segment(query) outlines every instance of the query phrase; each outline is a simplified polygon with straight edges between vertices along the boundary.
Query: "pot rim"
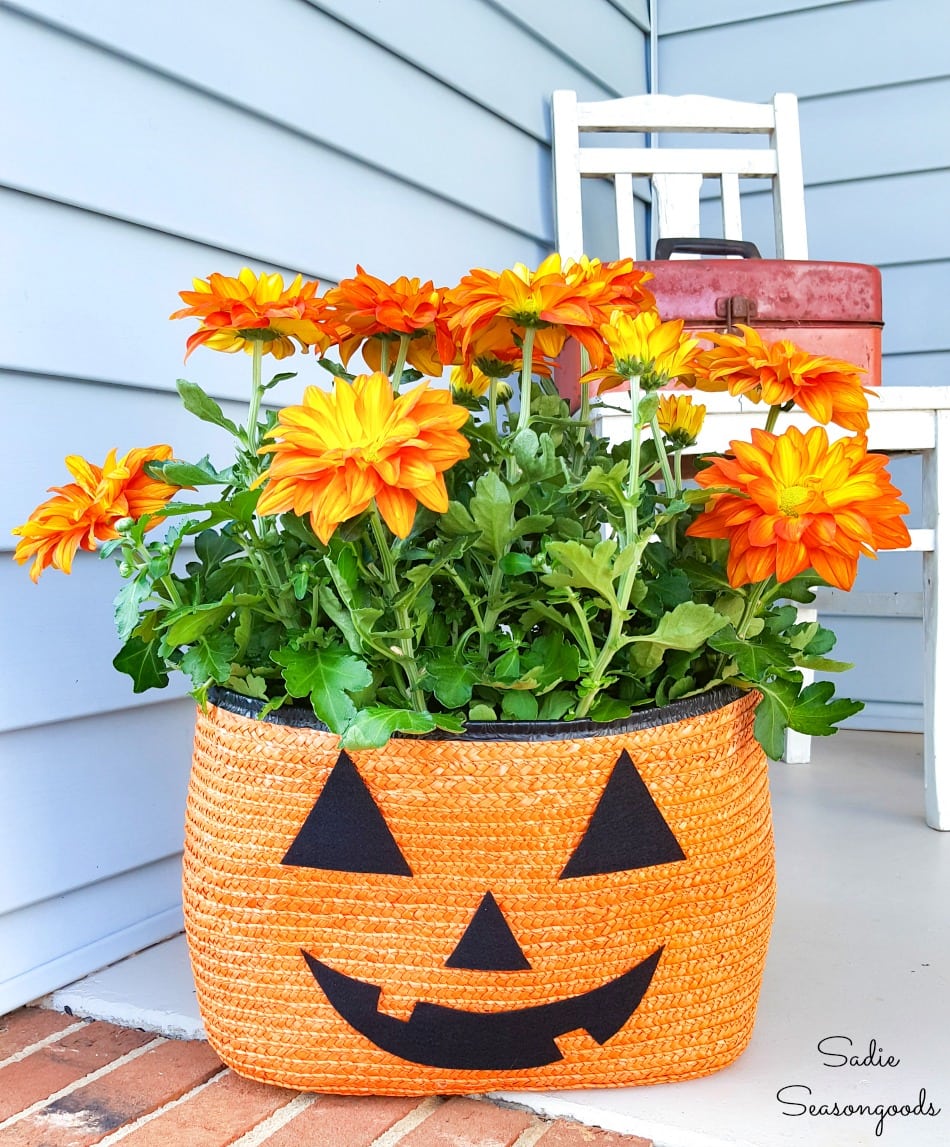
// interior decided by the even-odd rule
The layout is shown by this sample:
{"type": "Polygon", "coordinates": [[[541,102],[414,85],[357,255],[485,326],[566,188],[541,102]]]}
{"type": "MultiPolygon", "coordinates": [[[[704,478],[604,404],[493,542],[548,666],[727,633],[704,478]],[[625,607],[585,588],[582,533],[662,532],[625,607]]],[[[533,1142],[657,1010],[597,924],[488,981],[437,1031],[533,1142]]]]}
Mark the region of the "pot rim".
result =
{"type": "MultiPolygon", "coordinates": [[[[635,711],[628,717],[608,722],[598,722],[586,719],[571,721],[473,721],[466,724],[465,732],[460,735],[438,730],[423,735],[395,733],[394,737],[400,739],[449,741],[518,741],[522,742],[588,738],[623,734],[670,724],[704,715],[726,706],[747,695],[745,691],[733,686],[722,685],[660,707],[654,706],[635,711]]],[[[208,694],[210,703],[228,712],[256,720],[265,703],[221,687],[212,687],[208,694]]],[[[331,732],[315,715],[311,709],[293,704],[268,714],[263,719],[266,723],[331,732]]]]}

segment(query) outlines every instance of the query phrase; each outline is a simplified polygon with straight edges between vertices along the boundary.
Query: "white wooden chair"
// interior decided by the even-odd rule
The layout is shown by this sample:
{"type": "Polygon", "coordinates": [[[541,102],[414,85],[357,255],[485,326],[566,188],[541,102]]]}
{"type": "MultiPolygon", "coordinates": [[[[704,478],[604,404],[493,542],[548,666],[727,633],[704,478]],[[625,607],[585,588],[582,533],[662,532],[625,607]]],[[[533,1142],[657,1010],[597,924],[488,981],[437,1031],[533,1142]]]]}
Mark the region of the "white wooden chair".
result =
{"type": "Polygon", "coordinates": [[[741,239],[740,179],[769,179],[772,185],[777,258],[807,259],[807,240],[797,100],[793,94],[778,93],[770,104],[749,103],[692,95],[682,96],[648,95],[588,103],[578,101],[574,91],[563,90],[552,93],[556,246],[562,255],[575,258],[584,253],[581,179],[610,178],[614,183],[619,257],[650,258],[649,253],[637,252],[634,222],[634,177],[650,177],[656,202],[657,238],[700,236],[700,192],[704,177],[720,180],[724,239],[741,239]],[[614,148],[580,146],[582,134],[605,132],[653,135],[657,133],[710,133],[767,136],[768,147],[716,148],[654,146],[614,148]]]}
{"type": "MultiPolygon", "coordinates": [[[[645,95],[590,103],[579,102],[574,91],[555,91],[552,98],[556,247],[562,255],[575,258],[585,253],[581,185],[586,177],[613,181],[619,256],[648,259],[649,247],[638,253],[635,230],[635,177],[650,179],[656,238],[700,236],[700,193],[706,177],[720,180],[723,239],[742,239],[740,179],[761,178],[771,180],[777,258],[807,259],[807,239],[797,100],[791,93],[777,93],[770,104],[755,104],[698,96],[645,95]],[[768,146],[708,148],[656,146],[652,139],[657,133],[765,134],[768,146]],[[584,133],[618,132],[648,136],[645,147],[581,147],[584,133]]],[[[950,388],[886,388],[872,403],[869,443],[873,449],[922,454],[926,529],[912,531],[912,547],[924,554],[923,605],[925,648],[924,741],[926,817],[931,827],[950,830],[950,724],[942,728],[936,719],[936,700],[950,684],[950,611],[938,610],[939,553],[950,544],[949,525],[940,521],[940,505],[950,506],[950,463],[940,463],[939,443],[950,450],[950,388]]],[[[761,422],[761,411],[728,396],[703,396],[709,411],[698,449],[720,450],[761,422]]],[[[894,614],[894,595],[850,595],[862,613],[894,614]]],[[[810,737],[791,732],[786,743],[785,761],[804,762],[810,759],[810,737]]],[[[620,442],[628,433],[629,420],[620,415],[603,417],[602,428],[607,437],[620,442]]],[[[833,591],[824,591],[816,604],[826,609],[836,604],[833,591]]],[[[801,610],[802,620],[814,618],[815,610],[801,610]]]]}

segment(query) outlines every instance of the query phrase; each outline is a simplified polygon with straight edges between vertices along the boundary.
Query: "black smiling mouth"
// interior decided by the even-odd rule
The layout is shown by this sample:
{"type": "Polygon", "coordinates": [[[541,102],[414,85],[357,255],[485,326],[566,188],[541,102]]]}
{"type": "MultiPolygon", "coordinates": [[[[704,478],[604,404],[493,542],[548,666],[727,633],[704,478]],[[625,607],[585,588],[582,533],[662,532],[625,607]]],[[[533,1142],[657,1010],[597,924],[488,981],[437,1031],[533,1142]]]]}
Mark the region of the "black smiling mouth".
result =
{"type": "Polygon", "coordinates": [[[345,1021],[381,1049],[407,1061],[430,1067],[471,1070],[514,1070],[540,1067],[559,1061],[562,1057],[554,1038],[584,1028],[601,1046],[621,1030],[638,1006],[649,987],[663,950],[662,946],[642,962],[598,988],[568,999],[503,1012],[477,1013],[419,1001],[406,1021],[379,1012],[380,987],[341,974],[302,950],[312,974],[333,1007],[345,1021]]]}

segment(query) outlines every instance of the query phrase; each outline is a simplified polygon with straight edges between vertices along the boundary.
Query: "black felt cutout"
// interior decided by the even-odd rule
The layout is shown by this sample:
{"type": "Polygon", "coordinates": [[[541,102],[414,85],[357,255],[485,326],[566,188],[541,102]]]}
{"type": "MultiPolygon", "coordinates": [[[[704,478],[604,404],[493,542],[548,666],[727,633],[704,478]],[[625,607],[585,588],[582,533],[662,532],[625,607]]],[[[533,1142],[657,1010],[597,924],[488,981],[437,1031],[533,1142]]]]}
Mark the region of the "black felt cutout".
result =
{"type": "Polygon", "coordinates": [[[445,962],[446,967],[474,970],[501,971],[527,970],[531,967],[490,890],[485,894],[468,926],[455,949],[445,962]]]}
{"type": "Polygon", "coordinates": [[[554,1002],[501,1012],[474,1012],[423,1001],[417,1003],[407,1021],[379,1011],[381,987],[344,975],[301,950],[315,980],[342,1019],[378,1047],[403,1060],[432,1067],[469,1070],[517,1070],[543,1066],[563,1059],[555,1037],[584,1028],[598,1044],[603,1045],[623,1028],[649,988],[663,951],[662,947],[622,975],[587,993],[554,1002]]]}
{"type": "Polygon", "coordinates": [[[341,752],[316,802],[282,861],[286,865],[350,872],[411,876],[412,872],[372,796],[348,754],[341,752]]]}
{"type": "Polygon", "coordinates": [[[561,879],[632,870],[684,860],[685,855],[625,749],[620,755],[591,818],[588,828],[561,874],[561,879]]]}

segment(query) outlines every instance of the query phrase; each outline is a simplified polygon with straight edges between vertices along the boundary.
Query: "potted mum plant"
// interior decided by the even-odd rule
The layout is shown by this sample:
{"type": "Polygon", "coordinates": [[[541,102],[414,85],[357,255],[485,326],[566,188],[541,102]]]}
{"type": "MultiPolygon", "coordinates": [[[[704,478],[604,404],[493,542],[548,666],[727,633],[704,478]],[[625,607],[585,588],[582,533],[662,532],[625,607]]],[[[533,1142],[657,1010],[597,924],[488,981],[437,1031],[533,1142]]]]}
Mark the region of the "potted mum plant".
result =
{"type": "Polygon", "coordinates": [[[749,1042],[775,891],[764,751],[778,758],[787,728],[822,736],[860,708],[825,683],[803,684],[803,669],[835,670],[830,631],[795,614],[817,584],[851,588],[859,556],[908,545],[903,505],[880,457],[866,452],[867,398],[856,367],[761,340],[751,328],[694,339],[657,315],[645,274],[628,261],[563,263],[552,255],[538,269],[474,270],[449,290],[403,277],[389,284],[362,271],[320,295],[317,283],[251,272],[196,280],[174,317],[199,321],[187,345],[250,355],[248,418],[239,426],[194,382],[177,383],[187,410],[233,436],[233,460],[181,461],[167,444],[110,454],[101,467],[69,457],[71,478],[18,529],[17,561],[68,571],[78,548],[114,556],[123,579],[114,614],[122,646],[114,662],[138,691],[165,686],[173,669],[188,676],[199,707],[185,853],[186,924],[200,1003],[211,1043],[238,1072],[294,1087],[389,1093],[654,1082],[705,1074],[733,1060],[749,1042]],[[684,479],[683,456],[694,448],[705,412],[695,390],[743,392],[768,408],[763,428],[684,479]],[[264,378],[264,357],[279,359],[311,352],[321,368],[293,406],[267,409],[267,390],[290,373],[264,378]],[[579,410],[572,413],[551,379],[555,361],[569,339],[587,352],[579,410]],[[621,384],[629,389],[630,441],[611,447],[597,433],[597,414],[621,384]],[[777,419],[797,404],[817,419],[810,430],[777,430],[777,419]],[[832,442],[826,422],[855,432],[832,442]]]}

